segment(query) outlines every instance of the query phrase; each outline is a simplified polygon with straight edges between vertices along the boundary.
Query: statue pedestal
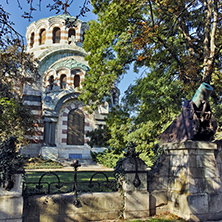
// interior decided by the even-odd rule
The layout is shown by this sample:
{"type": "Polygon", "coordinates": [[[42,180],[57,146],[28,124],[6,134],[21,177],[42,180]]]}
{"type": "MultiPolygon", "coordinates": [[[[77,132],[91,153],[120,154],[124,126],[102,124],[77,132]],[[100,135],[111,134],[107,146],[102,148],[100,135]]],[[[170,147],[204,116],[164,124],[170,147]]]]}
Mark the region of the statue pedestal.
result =
{"type": "Polygon", "coordinates": [[[185,141],[187,142],[166,144],[164,148],[168,154],[169,158],[168,191],[168,208],[170,212],[188,220],[199,221],[203,221],[215,219],[222,219],[222,206],[219,200],[222,198],[222,194],[221,181],[214,152],[217,148],[217,145],[213,143],[201,141],[185,141]]]}

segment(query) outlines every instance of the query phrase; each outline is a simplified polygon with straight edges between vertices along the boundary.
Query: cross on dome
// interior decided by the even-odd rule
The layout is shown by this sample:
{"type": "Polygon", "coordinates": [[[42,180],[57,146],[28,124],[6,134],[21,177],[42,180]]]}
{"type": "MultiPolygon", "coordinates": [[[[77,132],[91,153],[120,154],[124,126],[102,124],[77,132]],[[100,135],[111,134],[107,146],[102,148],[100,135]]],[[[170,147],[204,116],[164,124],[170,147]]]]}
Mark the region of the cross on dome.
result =
{"type": "Polygon", "coordinates": [[[64,5],[64,14],[67,14],[67,8],[71,6],[69,5],[67,0],[66,1],[64,5]]]}

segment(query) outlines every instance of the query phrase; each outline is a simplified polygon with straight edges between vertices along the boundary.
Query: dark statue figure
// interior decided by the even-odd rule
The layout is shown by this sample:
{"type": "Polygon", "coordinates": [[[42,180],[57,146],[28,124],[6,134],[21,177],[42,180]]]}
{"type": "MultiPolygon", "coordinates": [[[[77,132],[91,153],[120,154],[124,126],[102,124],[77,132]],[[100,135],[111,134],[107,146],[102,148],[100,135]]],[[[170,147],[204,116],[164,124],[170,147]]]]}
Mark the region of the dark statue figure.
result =
{"type": "Polygon", "coordinates": [[[208,100],[209,96],[213,89],[210,85],[206,83],[202,83],[196,92],[194,96],[191,101],[185,101],[182,107],[182,112],[161,135],[161,143],[174,142],[179,142],[189,140],[200,140],[209,141],[215,133],[217,128],[217,124],[215,119],[212,113],[208,100]]]}

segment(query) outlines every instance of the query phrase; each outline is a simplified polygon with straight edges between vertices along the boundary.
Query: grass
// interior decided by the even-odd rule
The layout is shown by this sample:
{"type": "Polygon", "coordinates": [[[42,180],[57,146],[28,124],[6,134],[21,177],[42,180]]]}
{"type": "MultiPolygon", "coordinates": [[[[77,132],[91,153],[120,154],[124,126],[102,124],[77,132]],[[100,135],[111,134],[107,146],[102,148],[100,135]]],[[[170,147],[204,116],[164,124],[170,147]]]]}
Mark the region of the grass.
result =
{"type": "MultiPolygon", "coordinates": [[[[62,171],[41,172],[26,172],[24,187],[24,194],[30,195],[35,194],[43,194],[48,193],[52,194],[57,193],[65,193],[73,191],[74,181],[74,171],[70,172],[62,171]],[[42,186],[41,189],[38,189],[38,184],[41,185],[42,186]],[[59,188],[55,186],[61,185],[62,183],[62,187],[58,189],[59,188]],[[39,182],[42,176],[41,184],[39,182]],[[60,181],[60,185],[58,182],[58,177],[60,181]]],[[[79,193],[88,192],[102,192],[113,191],[116,187],[115,179],[113,171],[102,172],[88,171],[77,171],[77,189],[79,193]],[[108,178],[109,183],[106,182],[108,178]],[[93,186],[89,187],[90,184],[91,184],[93,186]],[[91,183],[90,183],[90,179],[92,179],[91,183]],[[107,177],[106,179],[105,174],[107,177]]]]}
{"type": "MultiPolygon", "coordinates": [[[[51,171],[58,175],[61,181],[73,182],[74,178],[74,171],[51,171]]],[[[78,171],[77,174],[77,178],[78,182],[90,181],[88,180],[97,172],[95,171],[78,171]]],[[[38,182],[39,179],[44,172],[39,171],[37,172],[26,172],[26,182],[38,182]]],[[[52,175],[46,175],[43,179],[42,181],[45,182],[53,182],[57,181],[55,175],[51,174],[52,175]]],[[[108,177],[109,180],[111,180],[115,179],[113,173],[113,171],[106,171],[108,172],[104,172],[108,177]]],[[[105,176],[100,173],[100,174],[95,175],[94,179],[98,181],[99,180],[105,180],[105,176]]]]}
{"type": "MultiPolygon", "coordinates": [[[[25,169],[52,169],[51,172],[38,171],[38,172],[26,172],[24,186],[24,195],[43,194],[49,193],[51,194],[72,192],[74,185],[74,170],[70,172],[64,171],[56,171],[56,169],[63,167],[61,163],[55,161],[49,160],[44,159],[44,158],[40,156],[38,157],[30,158],[26,160],[25,169]],[[41,177],[41,184],[38,184],[41,177]],[[58,188],[58,185],[62,185],[62,186],[58,188]]],[[[112,191],[116,188],[116,184],[113,171],[109,171],[105,172],[107,178],[101,173],[103,172],[97,173],[94,171],[77,171],[77,188],[78,192],[97,192],[112,191]],[[90,179],[93,175],[92,182],[90,183],[90,179]],[[106,182],[108,177],[109,183],[106,182]],[[91,186],[89,188],[89,183],[91,186]]]]}
{"type": "Polygon", "coordinates": [[[36,157],[35,157],[27,159],[25,165],[25,169],[56,169],[61,168],[63,167],[61,163],[56,161],[51,160],[47,160],[40,156],[36,157]]]}

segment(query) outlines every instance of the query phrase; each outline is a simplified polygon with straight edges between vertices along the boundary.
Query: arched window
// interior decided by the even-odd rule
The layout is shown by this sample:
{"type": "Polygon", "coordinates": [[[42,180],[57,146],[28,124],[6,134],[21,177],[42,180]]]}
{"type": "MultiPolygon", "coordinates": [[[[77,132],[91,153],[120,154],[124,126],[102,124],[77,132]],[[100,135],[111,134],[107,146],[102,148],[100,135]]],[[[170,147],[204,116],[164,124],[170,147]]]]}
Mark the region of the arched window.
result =
{"type": "Polygon", "coordinates": [[[54,81],[54,77],[55,76],[51,75],[48,80],[49,82],[49,87],[51,91],[53,89],[54,81]]]}
{"type": "Polygon", "coordinates": [[[68,38],[69,38],[76,35],[75,30],[76,29],[71,28],[70,30],[69,28],[68,34],[68,38]]]}
{"type": "Polygon", "coordinates": [[[84,115],[82,111],[78,109],[74,109],[70,111],[68,115],[67,141],[67,145],[84,145],[84,129],[85,119],[84,115]]]}
{"type": "Polygon", "coordinates": [[[30,42],[30,48],[32,48],[34,44],[34,37],[35,33],[33,32],[31,33],[30,42]]]}
{"type": "Polygon", "coordinates": [[[82,43],[85,39],[85,30],[83,30],[82,39],[82,43]]]}
{"type": "Polygon", "coordinates": [[[41,45],[45,43],[46,37],[46,30],[45,29],[41,29],[40,32],[39,44],[41,45]]]}
{"type": "Polygon", "coordinates": [[[60,41],[61,33],[60,28],[56,27],[53,29],[53,43],[59,43],[60,41]]]}
{"type": "Polygon", "coordinates": [[[60,87],[61,89],[65,89],[66,87],[66,75],[64,74],[62,74],[60,78],[60,87]]]}
{"type": "Polygon", "coordinates": [[[80,86],[80,77],[77,73],[74,77],[74,86],[75,88],[80,86]]]}
{"type": "Polygon", "coordinates": [[[74,77],[74,86],[75,88],[80,86],[80,78],[82,71],[79,69],[75,69],[71,71],[71,75],[75,76],[74,77]]]}

